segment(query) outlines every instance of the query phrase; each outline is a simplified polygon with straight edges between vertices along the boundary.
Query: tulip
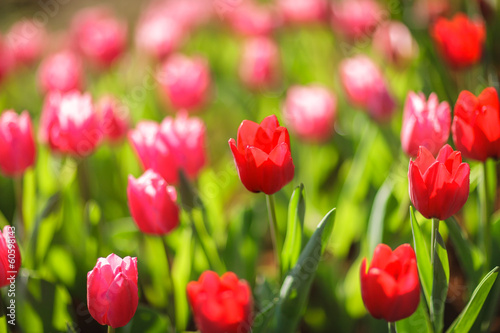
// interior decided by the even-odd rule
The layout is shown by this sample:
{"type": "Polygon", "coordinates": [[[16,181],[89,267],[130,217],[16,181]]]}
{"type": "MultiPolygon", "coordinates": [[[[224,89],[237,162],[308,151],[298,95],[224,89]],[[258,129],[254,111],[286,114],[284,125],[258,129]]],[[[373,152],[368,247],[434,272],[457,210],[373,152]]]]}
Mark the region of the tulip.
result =
{"type": "Polygon", "coordinates": [[[278,48],[274,41],[266,37],[257,37],[246,41],[243,47],[243,53],[241,63],[240,61],[239,74],[241,79],[245,85],[252,89],[267,88],[276,84],[279,77],[279,65],[280,61],[278,48]]]}
{"type": "Polygon", "coordinates": [[[54,91],[59,91],[64,93],[73,90],[79,90],[82,88],[83,74],[83,66],[79,57],[71,51],[62,51],[46,58],[39,67],[38,76],[39,85],[43,93],[46,93],[54,91]]]}
{"type": "Polygon", "coordinates": [[[375,0],[343,0],[341,2],[332,2],[331,13],[331,20],[333,29],[349,39],[359,39],[370,36],[373,32],[378,24],[382,19],[382,10],[375,0]]]}
{"type": "Polygon", "coordinates": [[[11,177],[22,175],[26,169],[34,165],[35,161],[36,149],[34,139],[31,119],[27,111],[22,112],[22,115],[17,115],[12,109],[4,112],[0,115],[0,170],[4,174],[11,177]]]}
{"type": "Polygon", "coordinates": [[[447,142],[450,133],[451,113],[449,104],[445,101],[440,103],[436,94],[432,93],[427,101],[423,93],[417,94],[409,91],[404,108],[403,121],[401,133],[401,139],[402,147],[406,154],[413,157],[417,156],[420,145],[426,147],[432,155],[436,155],[441,147],[447,142]]]}
{"type": "Polygon", "coordinates": [[[318,142],[323,142],[329,139],[334,131],[334,123],[336,115],[336,98],[330,91],[323,87],[311,85],[312,86],[294,86],[288,90],[286,99],[283,110],[285,120],[289,128],[301,138],[307,141],[318,142]]]}
{"type": "Polygon", "coordinates": [[[429,219],[434,218],[441,220],[446,220],[460,210],[468,199],[469,194],[470,172],[470,166],[466,163],[462,163],[462,159],[460,151],[455,151],[447,144],[440,150],[436,160],[426,147],[420,147],[418,155],[415,161],[410,160],[408,173],[410,198],[415,208],[425,217],[429,219]]]}
{"type": "Polygon", "coordinates": [[[253,313],[252,315],[253,303],[252,294],[248,283],[244,280],[238,280],[238,278],[233,272],[228,272],[219,277],[216,272],[209,271],[205,271],[200,277],[198,281],[192,281],[188,283],[187,288],[188,299],[193,312],[196,324],[201,333],[247,333],[251,331],[251,326],[253,322],[253,313]]]}
{"type": "Polygon", "coordinates": [[[291,181],[294,175],[294,167],[291,154],[289,134],[286,128],[278,125],[279,123],[275,115],[267,116],[260,124],[248,120],[244,120],[238,129],[237,144],[233,138],[228,141],[231,149],[241,182],[250,192],[263,192],[269,195],[274,194],[291,181]]]}
{"type": "Polygon", "coordinates": [[[127,191],[128,201],[131,214],[138,228],[144,233],[155,235],[163,235],[167,234],[177,227],[179,223],[179,209],[176,203],[177,195],[175,188],[168,185],[166,181],[158,174],[151,170],[147,170],[142,176],[136,179],[129,174],[127,191]]]}
{"type": "Polygon", "coordinates": [[[138,279],[137,262],[137,258],[126,257],[122,259],[118,256],[114,254],[110,254],[107,258],[99,258],[95,267],[87,275],[87,305],[90,313],[94,319],[102,325],[106,325],[116,328],[124,326],[131,320],[134,315],[138,305],[138,290],[137,283],[138,279]]]}
{"type": "Polygon", "coordinates": [[[76,15],[72,23],[72,33],[76,48],[86,59],[100,67],[107,68],[122,55],[126,48],[127,28],[125,23],[115,18],[112,12],[106,8],[92,8],[84,10],[76,15]]]}
{"type": "Polygon", "coordinates": [[[414,2],[412,9],[412,13],[415,22],[419,28],[426,28],[441,16],[446,16],[450,10],[450,0],[418,0],[414,2]]]}
{"type": "Polygon", "coordinates": [[[488,157],[500,159],[500,114],[499,101],[497,92],[493,86],[485,89],[478,97],[467,91],[461,91],[454,109],[454,116],[452,128],[453,140],[457,148],[462,152],[465,157],[481,161],[485,161],[488,157]]]}
{"type": "Polygon", "coordinates": [[[418,51],[418,47],[409,30],[404,24],[398,21],[392,21],[380,25],[375,32],[373,36],[373,46],[375,50],[385,57],[388,62],[398,65],[405,65],[417,55],[418,51]]]}
{"type": "Polygon", "coordinates": [[[15,66],[15,61],[13,53],[12,55],[12,51],[8,46],[7,48],[7,44],[2,37],[1,35],[0,37],[0,60],[1,58],[0,65],[0,83],[5,79],[3,78],[7,77],[9,73],[13,70],[15,66]]]}
{"type": "Polygon", "coordinates": [[[255,37],[260,36],[268,36],[279,26],[280,22],[276,12],[271,7],[257,4],[252,1],[244,1],[234,8],[228,11],[228,20],[234,31],[242,35],[255,37]]]}
{"type": "Polygon", "coordinates": [[[142,166],[144,170],[150,169],[154,169],[155,165],[155,158],[159,155],[157,155],[155,147],[157,140],[157,135],[159,131],[160,126],[156,122],[150,121],[142,121],[137,124],[136,129],[130,131],[128,137],[131,144],[135,152],[138,156],[142,166]]]}
{"type": "Polygon", "coordinates": [[[199,0],[195,1],[175,0],[170,0],[163,3],[165,4],[164,8],[167,15],[171,15],[184,29],[189,30],[193,29],[207,22],[211,19],[213,13],[213,9],[216,5],[213,0],[199,0]]]}
{"type": "Polygon", "coordinates": [[[7,225],[3,229],[0,235],[0,265],[1,269],[0,278],[0,287],[6,286],[12,283],[12,277],[16,277],[19,271],[22,262],[21,259],[21,255],[15,237],[15,228],[7,225]]]}
{"type": "Polygon", "coordinates": [[[99,118],[93,107],[91,97],[88,93],[84,94],[74,91],[66,94],[54,93],[48,95],[45,101],[42,113],[41,122],[41,137],[42,141],[48,143],[52,150],[59,153],[82,157],[86,156],[92,153],[100,142],[102,138],[102,131],[99,118]]]}
{"type": "Polygon", "coordinates": [[[136,43],[139,49],[155,59],[162,60],[178,48],[184,38],[185,33],[183,27],[174,18],[160,14],[147,15],[140,21],[136,35],[136,43]]]}
{"type": "Polygon", "coordinates": [[[366,308],[374,318],[383,319],[389,322],[394,322],[411,316],[416,310],[419,304],[420,298],[420,285],[415,252],[409,244],[404,244],[392,251],[390,247],[384,244],[379,244],[376,248],[369,268],[367,269],[367,259],[365,258],[361,265],[360,277],[361,281],[361,295],[366,308]]]}
{"type": "Polygon", "coordinates": [[[395,110],[395,102],[388,90],[386,82],[379,68],[375,65],[371,59],[364,55],[359,55],[354,57],[343,60],[340,65],[341,82],[349,100],[354,105],[367,109],[372,118],[380,122],[384,122],[390,120],[395,110]]]}
{"type": "Polygon", "coordinates": [[[431,34],[437,46],[438,50],[446,62],[453,68],[458,69],[468,67],[477,63],[481,59],[482,51],[486,36],[485,24],[480,20],[471,20],[464,14],[458,12],[451,21],[444,18],[438,19],[432,29],[431,34]]]}
{"type": "Polygon", "coordinates": [[[281,13],[285,20],[290,23],[309,23],[320,22],[325,21],[328,13],[328,2],[325,0],[278,0],[278,5],[281,13]]]}
{"type": "Polygon", "coordinates": [[[104,96],[97,102],[96,109],[101,119],[101,129],[104,136],[111,142],[117,142],[122,140],[127,134],[129,126],[129,114],[128,109],[112,96],[104,96]]]}
{"type": "Polygon", "coordinates": [[[10,49],[15,60],[16,65],[30,65],[40,57],[44,49],[47,37],[47,36],[44,26],[31,20],[24,19],[24,20],[19,21],[12,26],[6,36],[7,47],[10,49]]]}
{"type": "Polygon", "coordinates": [[[172,107],[176,109],[185,109],[192,111],[201,107],[206,101],[208,97],[211,79],[208,67],[205,60],[197,57],[192,58],[178,54],[173,55],[164,62],[157,74],[157,78],[161,87],[168,99],[172,107]]]}

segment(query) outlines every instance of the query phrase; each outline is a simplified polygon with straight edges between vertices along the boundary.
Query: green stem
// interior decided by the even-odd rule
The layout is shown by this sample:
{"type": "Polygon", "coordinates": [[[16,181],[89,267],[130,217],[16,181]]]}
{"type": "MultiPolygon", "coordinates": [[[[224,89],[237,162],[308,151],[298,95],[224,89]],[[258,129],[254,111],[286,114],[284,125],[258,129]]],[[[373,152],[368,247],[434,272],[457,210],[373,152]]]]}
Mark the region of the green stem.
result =
{"type": "Polygon", "coordinates": [[[167,262],[168,274],[169,286],[169,290],[167,291],[169,303],[170,321],[172,328],[175,327],[175,321],[176,317],[175,310],[175,299],[174,290],[175,290],[173,277],[172,270],[172,262],[168,259],[173,257],[172,256],[169,248],[166,242],[165,236],[161,238],[165,253],[165,257],[167,262]]]}
{"type": "Polygon", "coordinates": [[[437,260],[439,261],[439,258],[436,258],[439,244],[438,246],[439,224],[440,220],[436,218],[432,218],[431,246],[431,263],[433,274],[433,284],[431,296],[430,312],[431,320],[436,332],[442,332],[442,316],[443,312],[444,300],[442,300],[441,294],[442,290],[439,290],[439,286],[436,285],[437,281],[439,281],[439,271],[438,273],[439,266],[437,260]]]}
{"type": "Polygon", "coordinates": [[[108,328],[107,332],[110,333],[115,333],[115,328],[114,328],[110,326],[108,326],[108,328]]]}
{"type": "Polygon", "coordinates": [[[13,179],[14,185],[14,189],[16,201],[16,207],[18,219],[16,225],[16,233],[20,239],[24,241],[24,232],[25,222],[23,210],[23,176],[18,176],[13,179]]]}
{"type": "Polygon", "coordinates": [[[278,226],[276,216],[275,210],[274,195],[266,195],[266,200],[267,204],[269,221],[270,225],[270,230],[275,256],[276,264],[277,268],[278,280],[281,281],[281,275],[280,256],[282,251],[281,246],[282,248],[282,243],[278,226]]]}
{"type": "Polygon", "coordinates": [[[201,246],[203,251],[207,258],[212,269],[221,275],[225,270],[224,265],[221,259],[216,246],[213,240],[210,236],[205,226],[205,221],[194,218],[192,211],[187,212],[192,225],[194,234],[201,246]]]}
{"type": "Polygon", "coordinates": [[[388,329],[389,333],[397,333],[396,326],[395,322],[388,322],[388,329]]]}
{"type": "Polygon", "coordinates": [[[83,158],[79,160],[77,160],[77,169],[78,183],[81,197],[85,204],[89,201],[91,197],[90,190],[90,181],[87,158],[83,158]]]}
{"type": "Polygon", "coordinates": [[[488,191],[488,185],[489,180],[488,173],[487,160],[482,164],[483,170],[483,177],[479,187],[480,216],[480,242],[483,249],[485,260],[485,270],[488,271],[489,269],[491,257],[491,251],[492,243],[491,236],[489,219],[490,215],[490,207],[488,191]]]}
{"type": "Polygon", "coordinates": [[[439,232],[439,224],[440,220],[433,217],[432,222],[431,242],[431,265],[434,266],[436,252],[437,240],[437,236],[439,232]]]}

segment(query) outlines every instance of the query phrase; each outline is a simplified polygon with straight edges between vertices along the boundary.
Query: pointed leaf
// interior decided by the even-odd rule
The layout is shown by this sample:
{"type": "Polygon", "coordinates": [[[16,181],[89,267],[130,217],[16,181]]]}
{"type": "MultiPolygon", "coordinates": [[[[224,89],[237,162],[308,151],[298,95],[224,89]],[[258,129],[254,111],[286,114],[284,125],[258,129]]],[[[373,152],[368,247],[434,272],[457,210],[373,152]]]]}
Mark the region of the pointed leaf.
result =
{"type": "Polygon", "coordinates": [[[443,329],[443,325],[444,309],[447,295],[449,280],[449,264],[447,252],[444,241],[438,231],[436,235],[436,242],[434,250],[433,275],[431,303],[431,319],[434,325],[434,330],[440,333],[443,329]]]}
{"type": "Polygon", "coordinates": [[[430,253],[427,246],[421,230],[415,216],[413,207],[410,207],[410,214],[412,231],[414,243],[414,248],[416,253],[417,259],[417,263],[419,274],[420,279],[422,286],[424,294],[428,307],[430,307],[430,301],[432,290],[432,268],[429,253],[430,253]]]}
{"type": "Polygon", "coordinates": [[[290,200],[288,212],[288,218],[286,235],[281,256],[282,271],[285,275],[291,270],[296,263],[300,255],[302,248],[303,234],[303,230],[305,214],[305,210],[304,187],[302,183],[300,186],[296,187],[290,200]]]}
{"type": "Polygon", "coordinates": [[[392,178],[388,177],[384,183],[377,193],[374,200],[369,222],[368,223],[368,233],[369,253],[373,253],[377,245],[383,242],[383,238],[384,222],[385,221],[387,204],[392,192],[394,184],[392,178]]]}

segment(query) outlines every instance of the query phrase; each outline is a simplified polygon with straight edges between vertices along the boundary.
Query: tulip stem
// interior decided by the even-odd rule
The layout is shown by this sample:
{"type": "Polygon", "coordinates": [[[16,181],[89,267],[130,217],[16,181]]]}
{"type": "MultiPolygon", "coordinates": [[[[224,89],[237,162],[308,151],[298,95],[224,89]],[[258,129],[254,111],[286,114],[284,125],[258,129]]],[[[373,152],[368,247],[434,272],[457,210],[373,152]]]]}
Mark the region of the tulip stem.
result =
{"type": "Polygon", "coordinates": [[[440,220],[435,218],[432,218],[432,223],[431,242],[431,265],[434,266],[436,252],[437,242],[437,236],[439,232],[439,224],[440,220]]]}
{"type": "Polygon", "coordinates": [[[107,332],[110,333],[115,333],[115,329],[113,327],[109,326],[108,325],[108,329],[107,332]]]}
{"type": "Polygon", "coordinates": [[[203,251],[212,269],[221,275],[225,270],[224,265],[221,259],[214,240],[210,237],[205,225],[205,221],[194,218],[192,211],[187,211],[188,215],[191,222],[194,234],[200,244],[203,251]]]}
{"type": "Polygon", "coordinates": [[[23,176],[18,176],[13,179],[14,185],[14,189],[16,200],[16,207],[18,218],[18,222],[16,226],[18,230],[16,230],[16,233],[20,239],[24,240],[24,229],[25,223],[23,209],[23,176]]]}
{"type": "Polygon", "coordinates": [[[395,322],[388,322],[388,329],[389,333],[397,333],[396,325],[395,322]]]}
{"type": "Polygon", "coordinates": [[[491,254],[492,243],[490,231],[490,225],[489,220],[491,207],[489,191],[488,163],[488,160],[482,164],[483,168],[483,175],[482,181],[479,186],[480,217],[480,238],[485,258],[485,270],[488,271],[489,269],[491,254]]]}
{"type": "Polygon", "coordinates": [[[78,183],[81,197],[84,202],[84,205],[89,201],[91,197],[90,190],[90,181],[87,158],[83,158],[79,160],[77,160],[77,171],[78,183]]]}
{"type": "Polygon", "coordinates": [[[266,195],[266,200],[267,204],[269,221],[270,225],[270,230],[275,256],[278,278],[281,282],[281,268],[280,264],[281,246],[281,240],[276,217],[275,208],[274,195],[266,195]]]}
{"type": "Polygon", "coordinates": [[[169,289],[167,293],[168,295],[168,307],[170,311],[170,322],[173,328],[175,325],[175,321],[176,317],[175,310],[175,299],[174,290],[175,290],[173,277],[172,270],[172,262],[168,259],[172,258],[170,250],[166,241],[165,237],[161,237],[161,238],[165,253],[165,257],[167,262],[168,275],[169,285],[169,289]]]}

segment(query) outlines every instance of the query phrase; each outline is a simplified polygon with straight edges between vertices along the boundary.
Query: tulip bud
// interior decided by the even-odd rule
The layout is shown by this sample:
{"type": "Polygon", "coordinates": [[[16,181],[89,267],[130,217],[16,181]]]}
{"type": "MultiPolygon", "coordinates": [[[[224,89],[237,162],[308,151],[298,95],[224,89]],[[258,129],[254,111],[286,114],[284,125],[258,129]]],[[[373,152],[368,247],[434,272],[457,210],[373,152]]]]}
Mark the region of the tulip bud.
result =
{"type": "Polygon", "coordinates": [[[0,168],[3,174],[12,177],[23,174],[27,168],[31,167],[35,162],[36,148],[34,140],[31,119],[27,111],[22,112],[19,116],[12,110],[8,110],[3,112],[0,116],[0,168]]]}
{"type": "Polygon", "coordinates": [[[233,30],[242,35],[255,37],[260,36],[268,36],[279,26],[280,22],[276,12],[271,7],[257,4],[252,1],[243,1],[233,9],[228,12],[228,16],[229,22],[233,29],[233,30]]]}
{"type": "Polygon", "coordinates": [[[312,86],[295,86],[289,89],[287,95],[283,110],[284,117],[288,127],[301,138],[307,141],[318,142],[323,142],[329,139],[332,135],[334,131],[334,124],[336,113],[336,99],[334,95],[324,87],[311,85],[312,86]]]}
{"type": "Polygon", "coordinates": [[[278,0],[278,4],[280,11],[286,22],[293,23],[308,23],[321,22],[325,21],[329,9],[327,0],[278,0]]]}
{"type": "Polygon", "coordinates": [[[164,2],[165,7],[164,7],[166,15],[171,15],[184,29],[189,30],[193,29],[209,21],[213,15],[214,0],[199,0],[195,1],[175,0],[171,0],[164,2]]]}
{"type": "Polygon", "coordinates": [[[244,280],[238,280],[238,278],[233,272],[228,272],[220,277],[214,272],[210,271],[205,271],[200,277],[198,281],[191,281],[187,286],[187,293],[189,302],[192,309],[197,327],[201,333],[247,333],[251,331],[251,326],[253,322],[253,316],[252,312],[253,304],[252,294],[248,283],[244,280]]]}
{"type": "Polygon", "coordinates": [[[7,47],[10,49],[15,60],[16,65],[23,65],[28,66],[38,59],[41,55],[44,49],[47,37],[45,29],[43,25],[31,20],[24,19],[24,20],[19,21],[12,26],[6,36],[7,47]]]}
{"type": "Polygon", "coordinates": [[[110,254],[107,258],[99,258],[96,265],[93,270],[88,272],[87,277],[87,305],[90,313],[94,319],[102,325],[106,325],[116,328],[124,326],[131,320],[135,313],[138,305],[138,289],[137,285],[138,279],[137,262],[137,258],[126,257],[122,259],[118,256],[114,254],[110,254]]]}
{"type": "Polygon", "coordinates": [[[185,109],[192,111],[201,107],[206,101],[208,97],[211,79],[208,67],[205,60],[201,58],[188,58],[187,56],[176,54],[167,59],[163,64],[157,74],[157,78],[163,91],[174,109],[185,109]]]}
{"type": "Polygon", "coordinates": [[[404,65],[411,61],[418,53],[418,47],[409,30],[404,24],[398,21],[391,21],[380,25],[375,32],[373,38],[373,45],[374,49],[384,56],[388,62],[398,65],[404,65]]]}
{"type": "Polygon", "coordinates": [[[436,93],[432,93],[427,101],[423,93],[417,94],[409,91],[404,108],[403,121],[401,133],[401,139],[402,147],[406,154],[413,157],[417,156],[420,145],[426,147],[432,155],[436,155],[441,147],[447,142],[450,133],[451,113],[449,104],[446,101],[439,103],[436,93]]]}
{"type": "Polygon", "coordinates": [[[384,18],[382,17],[383,11],[375,0],[343,0],[338,2],[333,2],[331,8],[331,20],[333,29],[348,39],[359,39],[371,36],[377,25],[384,18]]]}
{"type": "Polygon", "coordinates": [[[433,156],[425,147],[420,147],[417,157],[415,161],[410,160],[409,169],[408,173],[410,198],[415,208],[426,218],[436,218],[442,220],[446,220],[460,210],[466,202],[469,196],[470,168],[467,163],[462,163],[462,159],[460,151],[454,151],[449,145],[445,145],[440,151],[436,159],[433,156]]]}
{"type": "Polygon", "coordinates": [[[2,274],[0,274],[0,288],[11,284],[16,277],[19,271],[21,264],[21,255],[15,237],[15,228],[7,225],[3,229],[0,235],[0,267],[2,271],[2,274]]]}
{"type": "Polygon", "coordinates": [[[492,86],[483,90],[483,92],[477,97],[468,91],[462,91],[459,96],[454,109],[454,116],[452,128],[453,140],[457,148],[462,152],[465,157],[481,161],[485,161],[488,157],[500,159],[500,112],[499,101],[497,91],[492,86]]]}
{"type": "Polygon", "coordinates": [[[122,140],[127,134],[129,126],[129,113],[127,107],[111,96],[104,96],[97,102],[96,109],[101,119],[101,129],[104,136],[111,142],[117,142],[122,140]]]}
{"type": "Polygon", "coordinates": [[[275,86],[279,79],[279,65],[280,63],[278,47],[273,40],[265,37],[258,37],[246,41],[243,47],[243,53],[241,63],[240,61],[239,74],[241,79],[245,85],[252,89],[262,89],[275,86]]]}
{"type": "Polygon", "coordinates": [[[142,121],[137,124],[136,129],[130,131],[128,137],[131,144],[135,152],[138,156],[142,166],[144,170],[151,169],[155,168],[155,158],[157,157],[155,147],[157,140],[157,135],[159,131],[159,124],[152,121],[142,121]]]}
{"type": "Polygon", "coordinates": [[[128,202],[131,214],[138,228],[144,233],[161,236],[167,234],[177,227],[179,223],[179,209],[176,203],[177,195],[175,188],[168,185],[160,175],[149,169],[140,177],[136,180],[130,175],[128,181],[128,186],[127,190],[128,202]]]}
{"type": "Polygon", "coordinates": [[[248,120],[244,120],[238,129],[237,142],[233,139],[228,140],[231,149],[241,182],[250,192],[263,192],[269,195],[276,193],[293,179],[294,173],[294,166],[291,155],[289,134],[286,128],[278,125],[279,123],[275,115],[267,116],[260,124],[248,120]]]}
{"type": "Polygon", "coordinates": [[[390,247],[384,244],[379,244],[376,248],[369,268],[366,267],[367,263],[366,257],[362,262],[360,274],[361,282],[361,292],[363,301],[365,306],[372,316],[378,319],[382,318],[389,322],[394,322],[411,316],[416,310],[419,304],[420,298],[420,285],[415,252],[409,244],[404,244],[392,251],[390,247]]]}
{"type": "Polygon", "coordinates": [[[79,90],[82,88],[83,74],[83,66],[80,59],[75,54],[70,51],[62,51],[46,58],[41,64],[38,73],[38,77],[39,85],[43,93],[46,93],[54,91],[59,91],[64,93],[73,90],[79,90]]]}
{"type": "Polygon", "coordinates": [[[464,13],[458,13],[450,20],[443,18],[438,19],[432,29],[431,34],[437,46],[437,48],[448,65],[456,69],[459,69],[471,66],[479,62],[481,58],[483,46],[486,36],[486,31],[484,23],[480,20],[470,20],[464,13]]]}

